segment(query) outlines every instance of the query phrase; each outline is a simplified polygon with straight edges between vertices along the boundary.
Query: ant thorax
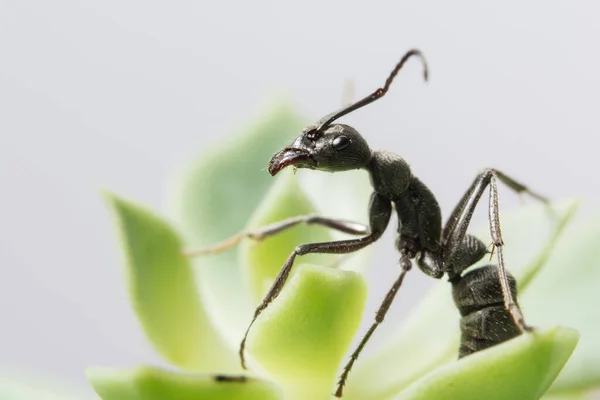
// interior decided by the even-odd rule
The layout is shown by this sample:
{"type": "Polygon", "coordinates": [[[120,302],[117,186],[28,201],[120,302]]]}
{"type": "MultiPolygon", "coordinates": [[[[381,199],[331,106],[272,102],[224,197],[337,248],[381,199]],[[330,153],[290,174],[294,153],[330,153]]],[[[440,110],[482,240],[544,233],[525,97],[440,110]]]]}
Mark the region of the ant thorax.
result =
{"type": "Polygon", "coordinates": [[[368,167],[370,174],[372,184],[376,193],[383,195],[393,201],[402,193],[407,190],[413,178],[410,168],[407,162],[395,153],[380,150],[373,151],[371,160],[368,167]]]}

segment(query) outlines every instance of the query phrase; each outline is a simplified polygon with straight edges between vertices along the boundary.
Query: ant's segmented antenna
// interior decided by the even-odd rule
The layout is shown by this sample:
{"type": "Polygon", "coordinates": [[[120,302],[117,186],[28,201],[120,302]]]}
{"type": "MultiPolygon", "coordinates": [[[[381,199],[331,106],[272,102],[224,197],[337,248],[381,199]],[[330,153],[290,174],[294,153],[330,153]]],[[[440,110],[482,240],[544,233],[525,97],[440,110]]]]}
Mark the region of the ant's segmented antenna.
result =
{"type": "Polygon", "coordinates": [[[378,90],[382,91],[381,96],[383,96],[388,90],[400,69],[402,68],[404,64],[409,58],[413,56],[417,56],[420,58],[423,65],[423,78],[427,82],[429,74],[427,62],[424,56],[420,50],[416,49],[411,49],[405,54],[399,62],[386,80],[384,87],[378,90]]]}
{"type": "Polygon", "coordinates": [[[407,60],[413,56],[417,56],[420,58],[423,65],[423,76],[425,81],[427,81],[429,73],[427,63],[425,58],[421,51],[417,49],[411,49],[404,55],[387,78],[383,87],[378,89],[368,96],[325,117],[317,124],[316,132],[321,132],[329,126],[333,122],[339,118],[347,114],[371,103],[383,97],[387,92],[396,76],[407,60]]]}

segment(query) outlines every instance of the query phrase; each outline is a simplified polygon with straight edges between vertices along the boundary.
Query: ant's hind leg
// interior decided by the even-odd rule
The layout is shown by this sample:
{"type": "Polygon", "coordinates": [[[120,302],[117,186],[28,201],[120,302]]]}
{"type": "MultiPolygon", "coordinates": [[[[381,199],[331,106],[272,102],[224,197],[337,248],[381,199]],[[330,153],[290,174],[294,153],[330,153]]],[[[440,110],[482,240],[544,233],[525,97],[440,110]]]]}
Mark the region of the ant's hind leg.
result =
{"type": "Polygon", "coordinates": [[[410,259],[406,254],[403,254],[400,260],[401,272],[396,280],[386,295],[383,301],[377,310],[375,320],[357,347],[351,355],[349,360],[345,366],[341,375],[338,381],[337,389],[334,395],[339,398],[342,397],[344,387],[346,383],[349,374],[354,364],[358,358],[364,347],[378,326],[383,322],[384,318],[403,282],[405,276],[412,266],[410,259]]]}
{"type": "MultiPolygon", "coordinates": [[[[469,200],[473,190],[481,176],[477,176],[467,192],[463,196],[452,212],[443,229],[442,237],[442,241],[445,242],[450,234],[455,228],[459,216],[463,211],[466,204],[469,200]]],[[[517,181],[500,171],[494,169],[493,171],[499,181],[503,183],[518,194],[525,194],[529,196],[545,203],[549,203],[548,198],[542,195],[532,191],[525,185],[517,181]]]]}
{"type": "Polygon", "coordinates": [[[335,219],[314,215],[304,215],[290,218],[253,230],[240,232],[215,245],[183,252],[186,257],[194,257],[202,255],[222,252],[236,245],[242,240],[247,238],[259,241],[284,231],[302,223],[307,224],[312,224],[324,226],[335,230],[354,235],[368,235],[369,229],[366,225],[355,222],[335,219]]]}
{"type": "Polygon", "coordinates": [[[501,233],[498,201],[497,178],[501,180],[514,190],[531,194],[535,197],[545,201],[543,197],[532,193],[523,185],[492,169],[487,169],[478,176],[460,201],[458,209],[454,211],[444,231],[444,236],[443,240],[445,248],[444,255],[444,260],[451,260],[455,253],[459,249],[467,230],[474,211],[485,189],[489,186],[489,224],[492,243],[497,252],[498,261],[497,270],[499,280],[502,288],[505,307],[511,314],[515,322],[522,331],[529,331],[533,329],[526,324],[524,318],[511,292],[504,261],[503,248],[504,244],[501,233]]]}

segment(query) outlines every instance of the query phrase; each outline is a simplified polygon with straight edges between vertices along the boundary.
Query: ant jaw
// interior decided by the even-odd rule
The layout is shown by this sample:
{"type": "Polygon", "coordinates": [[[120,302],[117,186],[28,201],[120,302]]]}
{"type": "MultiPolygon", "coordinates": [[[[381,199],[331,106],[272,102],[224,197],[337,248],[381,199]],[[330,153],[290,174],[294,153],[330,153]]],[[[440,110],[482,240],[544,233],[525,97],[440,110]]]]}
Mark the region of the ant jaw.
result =
{"type": "Polygon", "coordinates": [[[268,164],[268,172],[274,177],[275,175],[286,167],[291,165],[295,168],[314,168],[317,166],[317,162],[313,158],[308,150],[293,148],[286,148],[274,154],[268,164]]]}

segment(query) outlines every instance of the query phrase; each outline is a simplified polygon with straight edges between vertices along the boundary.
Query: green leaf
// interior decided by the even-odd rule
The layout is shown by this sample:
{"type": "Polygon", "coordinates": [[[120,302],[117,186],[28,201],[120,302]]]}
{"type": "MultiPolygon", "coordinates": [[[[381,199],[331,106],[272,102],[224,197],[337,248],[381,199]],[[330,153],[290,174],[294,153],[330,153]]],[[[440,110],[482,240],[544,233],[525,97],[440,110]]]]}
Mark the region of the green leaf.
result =
{"type": "Polygon", "coordinates": [[[94,389],[103,400],[245,400],[277,400],[282,399],[280,392],[275,386],[267,382],[255,379],[242,377],[219,377],[212,375],[170,372],[153,367],[144,366],[126,370],[94,367],[86,370],[87,377],[94,389]]]}
{"type": "Polygon", "coordinates": [[[290,279],[280,294],[257,319],[248,337],[247,352],[269,376],[283,386],[286,400],[303,399],[330,399],[339,366],[358,328],[365,303],[367,289],[365,280],[357,273],[329,268],[309,265],[299,265],[296,272],[290,279]]]}
{"type": "MultiPolygon", "coordinates": [[[[241,134],[223,139],[213,148],[204,150],[202,155],[178,178],[172,191],[171,207],[176,221],[189,248],[206,246],[220,241],[242,230],[274,180],[266,170],[266,165],[273,154],[288,143],[295,136],[300,133],[303,126],[301,119],[288,106],[279,104],[250,128],[243,129],[241,134]]],[[[255,306],[246,287],[236,251],[232,250],[221,254],[196,258],[193,263],[197,268],[198,283],[201,295],[212,320],[232,346],[237,346],[255,306]]]]}
{"type": "MultiPolygon", "coordinates": [[[[292,251],[301,244],[313,242],[330,241],[329,229],[319,226],[300,224],[296,226],[260,242],[246,241],[240,247],[242,263],[250,280],[256,305],[260,302],[292,251]]],[[[277,179],[251,218],[247,230],[268,225],[295,216],[314,214],[315,209],[298,185],[292,171],[284,171],[277,179]]],[[[332,255],[310,255],[302,256],[302,263],[317,263],[327,265],[334,260],[332,255]]]]}
{"type": "Polygon", "coordinates": [[[194,276],[188,261],[181,253],[182,244],[178,237],[168,225],[145,209],[109,193],[105,193],[105,198],[111,209],[117,226],[125,261],[127,283],[131,302],[141,324],[148,338],[156,350],[169,361],[181,368],[202,371],[216,371],[239,365],[233,355],[228,359],[225,354],[231,353],[213,330],[207,317],[200,304],[194,281],[194,276]]]}
{"type": "Polygon", "coordinates": [[[546,331],[538,331],[534,334],[524,335],[484,351],[475,354],[435,370],[413,383],[410,387],[394,399],[398,400],[453,400],[457,399],[516,400],[537,400],[542,396],[555,379],[569,358],[577,343],[579,336],[575,330],[564,328],[556,328],[546,331]]]}
{"type": "Polygon", "coordinates": [[[550,391],[556,394],[569,391],[582,391],[600,387],[600,315],[598,309],[598,291],[600,287],[600,252],[597,247],[600,240],[600,216],[595,216],[569,228],[555,250],[550,260],[523,296],[525,311],[532,322],[539,326],[547,326],[551,324],[561,324],[571,326],[581,332],[581,341],[571,360],[550,391]]]}
{"type": "MultiPolygon", "coordinates": [[[[459,315],[452,300],[451,285],[444,280],[436,283],[406,322],[393,337],[371,356],[357,362],[354,373],[350,376],[344,400],[365,400],[387,398],[397,393],[412,382],[438,366],[451,362],[457,358],[459,337],[459,315]],[[397,368],[398,360],[404,360],[404,368],[397,368]]],[[[511,213],[502,213],[502,231],[505,241],[505,259],[509,270],[516,277],[518,282],[525,276],[529,276],[528,283],[535,276],[557,242],[566,224],[572,217],[577,206],[577,201],[569,201],[551,208],[538,204],[532,204],[511,213]]],[[[530,312],[526,301],[520,301],[527,321],[536,326],[541,326],[530,312]]],[[[489,230],[486,225],[479,236],[485,241],[489,241],[489,230]]],[[[527,288],[520,284],[520,291],[527,288]]],[[[481,262],[489,263],[488,259],[481,262]]]]}

